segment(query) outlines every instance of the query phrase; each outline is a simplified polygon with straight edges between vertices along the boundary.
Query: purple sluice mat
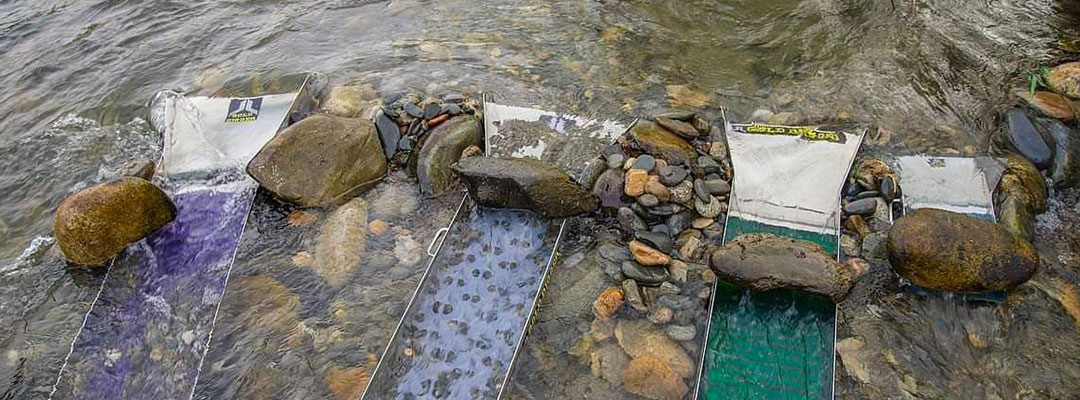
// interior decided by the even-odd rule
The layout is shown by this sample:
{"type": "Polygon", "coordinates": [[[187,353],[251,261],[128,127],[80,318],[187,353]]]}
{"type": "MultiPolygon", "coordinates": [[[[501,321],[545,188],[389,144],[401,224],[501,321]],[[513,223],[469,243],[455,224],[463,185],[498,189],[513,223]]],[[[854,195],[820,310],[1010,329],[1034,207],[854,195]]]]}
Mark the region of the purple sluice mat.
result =
{"type": "Polygon", "coordinates": [[[177,207],[176,219],[143,241],[133,245],[113,263],[81,331],[74,340],[71,354],[65,362],[52,397],[56,399],[189,399],[213,325],[216,312],[256,188],[253,183],[240,185],[233,183],[175,193],[171,196],[177,207]]]}

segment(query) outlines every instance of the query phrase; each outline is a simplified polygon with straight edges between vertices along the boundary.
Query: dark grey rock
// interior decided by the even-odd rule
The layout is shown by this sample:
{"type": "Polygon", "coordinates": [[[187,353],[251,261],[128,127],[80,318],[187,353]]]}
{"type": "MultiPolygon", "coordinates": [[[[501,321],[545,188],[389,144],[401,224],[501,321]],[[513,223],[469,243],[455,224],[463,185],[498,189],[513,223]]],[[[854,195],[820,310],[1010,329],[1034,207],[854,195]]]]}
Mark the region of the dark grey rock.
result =
{"type": "Polygon", "coordinates": [[[872,215],[877,209],[879,199],[875,197],[876,198],[866,198],[857,200],[849,203],[843,207],[844,213],[851,215],[864,215],[862,216],[872,215]]]}
{"type": "Polygon", "coordinates": [[[683,295],[673,295],[667,295],[661,296],[658,300],[659,304],[672,309],[676,311],[693,309],[698,306],[698,301],[692,297],[683,295]]]}
{"type": "Polygon", "coordinates": [[[656,117],[655,119],[656,123],[665,129],[682,137],[687,138],[695,138],[700,134],[691,123],[664,117],[656,117]]]}
{"type": "Polygon", "coordinates": [[[463,151],[470,146],[483,144],[481,120],[475,116],[462,116],[453,118],[437,126],[428,133],[416,155],[416,172],[422,193],[428,196],[437,196],[446,192],[450,187],[453,181],[452,165],[459,160],[463,151]]]}
{"type": "Polygon", "coordinates": [[[1050,120],[1046,122],[1047,129],[1055,142],[1055,156],[1050,174],[1055,188],[1062,189],[1072,187],[1080,184],[1080,139],[1075,131],[1059,121],[1050,120]]]}
{"type": "Polygon", "coordinates": [[[659,169],[660,182],[667,186],[674,186],[685,180],[688,175],[688,171],[682,167],[676,166],[664,166],[659,169]]]}
{"type": "Polygon", "coordinates": [[[464,102],[465,98],[463,94],[454,92],[444,94],[441,101],[448,103],[454,103],[458,104],[464,102]]]}
{"type": "Polygon", "coordinates": [[[397,92],[393,92],[388,94],[384,96],[383,100],[383,104],[390,105],[394,103],[403,98],[406,93],[399,91],[397,92]]]}
{"type": "Polygon", "coordinates": [[[639,285],[652,286],[658,285],[668,279],[668,273],[667,269],[661,266],[644,266],[634,261],[626,261],[622,263],[622,272],[625,277],[635,280],[639,285]]]}
{"type": "Polygon", "coordinates": [[[599,246],[598,250],[602,258],[614,262],[620,263],[631,259],[631,255],[625,246],[621,246],[613,243],[604,243],[599,246]]]}
{"type": "Polygon", "coordinates": [[[888,236],[888,232],[875,232],[867,235],[862,241],[862,255],[869,260],[880,261],[887,260],[888,254],[887,246],[888,236]]]}
{"type": "Polygon", "coordinates": [[[671,234],[667,225],[665,224],[658,224],[650,228],[650,232],[658,233],[666,235],[670,237],[672,235],[671,234]]]}
{"type": "Polygon", "coordinates": [[[702,168],[706,173],[718,173],[721,169],[721,165],[715,160],[709,156],[700,156],[698,159],[698,166],[702,168]]]}
{"type": "Polygon", "coordinates": [[[600,206],[597,198],[579,187],[568,175],[552,165],[541,161],[527,158],[509,158],[473,157],[464,159],[453,165],[453,170],[466,181],[469,195],[481,205],[492,207],[526,209],[537,212],[548,218],[562,218],[594,211],[600,206]]]}
{"type": "Polygon", "coordinates": [[[630,203],[625,200],[624,187],[625,182],[623,170],[620,167],[615,169],[608,169],[602,173],[593,186],[592,193],[600,199],[602,207],[609,208],[616,208],[628,206],[630,203]]]}
{"type": "Polygon", "coordinates": [[[645,207],[654,207],[659,205],[659,199],[654,195],[646,193],[637,198],[637,203],[645,207]]]}
{"type": "Polygon", "coordinates": [[[627,232],[632,232],[648,228],[648,226],[642,218],[630,208],[624,207],[618,209],[617,215],[617,219],[622,229],[627,232]]]}
{"type": "Polygon", "coordinates": [[[395,120],[399,117],[399,113],[393,108],[389,105],[385,104],[381,106],[381,111],[392,119],[395,120]]]}
{"type": "Polygon", "coordinates": [[[730,193],[731,187],[729,183],[721,179],[710,179],[704,181],[704,184],[709,193],[716,196],[722,196],[726,195],[730,193]]]}
{"type": "Polygon", "coordinates": [[[601,157],[598,156],[587,162],[585,167],[575,180],[583,189],[590,190],[593,188],[600,177],[607,168],[601,157]]]}
{"type": "Polygon", "coordinates": [[[391,158],[397,148],[397,144],[401,137],[401,132],[397,124],[386,113],[380,113],[376,118],[376,125],[385,158],[391,158]]]}
{"type": "Polygon", "coordinates": [[[428,103],[423,110],[423,119],[430,119],[435,117],[439,115],[442,111],[442,107],[437,103],[428,103]]]}
{"type": "Polygon", "coordinates": [[[445,113],[451,116],[455,116],[460,115],[462,111],[461,107],[457,104],[447,104],[442,107],[441,113],[445,113]]]}
{"type": "Polygon", "coordinates": [[[874,190],[870,191],[866,191],[862,192],[855,196],[856,199],[863,199],[877,197],[881,197],[882,195],[883,194],[879,191],[874,190]]]}
{"type": "Polygon", "coordinates": [[[698,199],[705,202],[710,202],[711,195],[703,180],[697,178],[694,182],[694,192],[698,199]]]}
{"type": "Polygon", "coordinates": [[[674,214],[667,219],[667,224],[669,231],[672,235],[676,235],[692,226],[692,221],[697,218],[696,213],[689,211],[685,211],[674,214]]]}
{"type": "Polygon", "coordinates": [[[665,253],[670,253],[673,248],[673,242],[670,237],[670,236],[664,233],[660,233],[642,230],[634,231],[634,238],[645,243],[658,250],[665,253]]]}
{"type": "Polygon", "coordinates": [[[849,181],[844,190],[844,197],[852,197],[852,198],[856,196],[860,193],[865,190],[859,183],[855,182],[851,182],[849,181]]]}
{"type": "Polygon", "coordinates": [[[414,140],[410,137],[402,137],[399,141],[397,145],[400,151],[407,151],[405,152],[411,151],[414,145],[414,140]]]}
{"type": "MultiPolygon", "coordinates": [[[[674,214],[684,209],[680,205],[672,203],[665,203],[667,204],[662,204],[649,208],[648,211],[650,214],[660,216],[669,216],[674,214]]],[[[651,196],[649,195],[644,195],[641,197],[647,196],[651,196]]]]}
{"type": "Polygon", "coordinates": [[[627,303],[629,303],[631,307],[640,312],[646,312],[648,309],[645,304],[641,291],[636,281],[632,279],[624,279],[621,284],[627,303]]]}
{"type": "Polygon", "coordinates": [[[881,180],[879,191],[888,204],[889,203],[896,199],[900,192],[900,188],[896,179],[892,176],[884,176],[881,180]]]}
{"type": "Polygon", "coordinates": [[[415,104],[408,102],[410,103],[405,103],[404,108],[405,112],[411,116],[415,118],[423,118],[424,114],[423,110],[415,104]]]}
{"type": "Polygon", "coordinates": [[[652,171],[656,164],[656,160],[653,156],[646,154],[641,154],[636,160],[632,167],[633,168],[640,169],[646,171],[652,171]]]}
{"type": "Polygon", "coordinates": [[[1004,112],[1006,138],[1010,147],[1029,160],[1040,169],[1045,169],[1049,167],[1053,156],[1052,151],[1028,116],[1019,108],[1010,108],[1004,112]]]}
{"type": "Polygon", "coordinates": [[[606,275],[610,277],[617,282],[621,282],[625,277],[622,272],[621,262],[614,262],[605,260],[602,264],[601,267],[606,275]]]}

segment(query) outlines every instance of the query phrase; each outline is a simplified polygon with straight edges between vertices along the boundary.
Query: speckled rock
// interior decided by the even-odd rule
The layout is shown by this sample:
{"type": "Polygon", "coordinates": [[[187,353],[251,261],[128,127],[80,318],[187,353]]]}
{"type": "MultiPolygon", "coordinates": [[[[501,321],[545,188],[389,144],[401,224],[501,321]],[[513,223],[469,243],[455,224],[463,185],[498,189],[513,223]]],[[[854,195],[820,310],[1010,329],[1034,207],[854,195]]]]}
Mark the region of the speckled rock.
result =
{"type": "Polygon", "coordinates": [[[1080,98],[1080,62],[1069,62],[1057,66],[1051,69],[1045,77],[1046,84],[1053,90],[1073,98],[1080,98]]]}
{"type": "Polygon", "coordinates": [[[954,292],[977,293],[1008,289],[1027,281],[1037,270],[1039,263],[1038,253],[1030,243],[1011,233],[1000,225],[963,214],[934,209],[920,209],[899,219],[889,232],[888,250],[891,265],[901,276],[920,286],[938,290],[954,292]]]}

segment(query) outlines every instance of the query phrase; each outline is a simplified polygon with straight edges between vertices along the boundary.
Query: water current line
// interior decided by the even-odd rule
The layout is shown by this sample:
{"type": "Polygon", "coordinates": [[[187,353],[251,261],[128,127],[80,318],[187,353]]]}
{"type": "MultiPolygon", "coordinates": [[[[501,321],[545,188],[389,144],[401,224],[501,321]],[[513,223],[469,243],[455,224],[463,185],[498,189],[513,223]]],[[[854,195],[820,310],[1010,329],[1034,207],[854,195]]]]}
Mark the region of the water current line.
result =
{"type": "Polygon", "coordinates": [[[73,353],[75,344],[85,327],[89,316],[97,302],[101,296],[104,288],[116,259],[115,257],[109,264],[98,291],[90,307],[85,314],[81,325],[72,340],[70,346],[69,351],[65,357],[55,382],[49,395],[49,400],[53,400],[52,399],[58,389],[59,383],[73,353]]]}
{"type": "Polygon", "coordinates": [[[227,287],[231,274],[244,232],[246,228],[250,214],[251,208],[256,198],[256,194],[252,189],[248,189],[251,198],[244,213],[245,217],[241,230],[237,238],[237,242],[227,270],[219,299],[216,305],[209,332],[197,369],[195,378],[193,382],[189,400],[194,399],[196,389],[205,359],[207,355],[220,310],[220,306],[223,301],[227,287]]]}

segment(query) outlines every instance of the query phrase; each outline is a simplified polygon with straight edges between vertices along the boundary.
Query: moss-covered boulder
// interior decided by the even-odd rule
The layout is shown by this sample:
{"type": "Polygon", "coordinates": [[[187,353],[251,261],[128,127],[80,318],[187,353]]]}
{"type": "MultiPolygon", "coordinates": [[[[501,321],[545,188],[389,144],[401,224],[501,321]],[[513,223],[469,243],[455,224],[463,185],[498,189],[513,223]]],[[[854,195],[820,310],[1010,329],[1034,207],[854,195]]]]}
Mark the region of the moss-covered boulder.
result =
{"type": "Polygon", "coordinates": [[[711,254],[711,268],[722,279],[756,290],[763,291],[785,288],[799,290],[826,297],[836,303],[846,298],[857,280],[866,270],[861,264],[853,263],[841,264],[836,258],[825,253],[820,245],[810,242],[791,239],[770,234],[751,234],[740,236],[711,254]]]}
{"type": "Polygon", "coordinates": [[[903,277],[919,286],[948,292],[978,293],[1008,289],[1027,281],[1037,270],[1039,263],[1038,253],[1032,244],[1013,234],[1000,225],[964,214],[934,209],[920,209],[897,220],[889,232],[888,248],[889,260],[893,269],[903,277]]]}
{"type": "Polygon", "coordinates": [[[523,158],[502,158],[475,157],[465,159],[453,165],[453,169],[466,181],[470,195],[481,205],[504,208],[528,209],[538,212],[548,218],[561,218],[594,211],[599,207],[599,199],[579,187],[568,175],[552,165],[538,160],[523,158]]]}
{"type": "Polygon", "coordinates": [[[1047,209],[1048,188],[1044,179],[1034,164],[1022,156],[1014,153],[1007,153],[1003,159],[1006,164],[1006,169],[1003,173],[994,193],[995,203],[999,205],[1010,196],[1015,196],[1034,213],[1040,213],[1047,209]]]}
{"type": "Polygon", "coordinates": [[[140,240],[175,219],[176,207],[164,192],[145,179],[133,177],[123,177],[118,179],[82,190],[69,196],[61,202],[55,215],[53,229],[60,248],[71,263],[88,266],[101,266],[116,256],[129,244],[140,240]]]}
{"type": "Polygon", "coordinates": [[[483,142],[481,119],[474,115],[464,115],[453,118],[437,127],[427,135],[417,156],[416,163],[416,172],[422,193],[427,196],[437,196],[443,194],[451,186],[453,174],[451,166],[460,159],[463,151],[470,146],[480,146],[483,142]]]}
{"type": "Polygon", "coordinates": [[[635,146],[639,150],[665,160],[671,165],[676,165],[680,164],[691,165],[691,161],[697,159],[697,153],[687,141],[675,134],[652,122],[638,122],[631,130],[629,135],[635,146]]]}
{"type": "Polygon", "coordinates": [[[314,115],[286,128],[262,148],[247,167],[247,172],[265,188],[280,198],[304,206],[317,206],[342,203],[361,193],[379,181],[387,171],[387,164],[374,126],[370,121],[326,115],[314,115]]]}

